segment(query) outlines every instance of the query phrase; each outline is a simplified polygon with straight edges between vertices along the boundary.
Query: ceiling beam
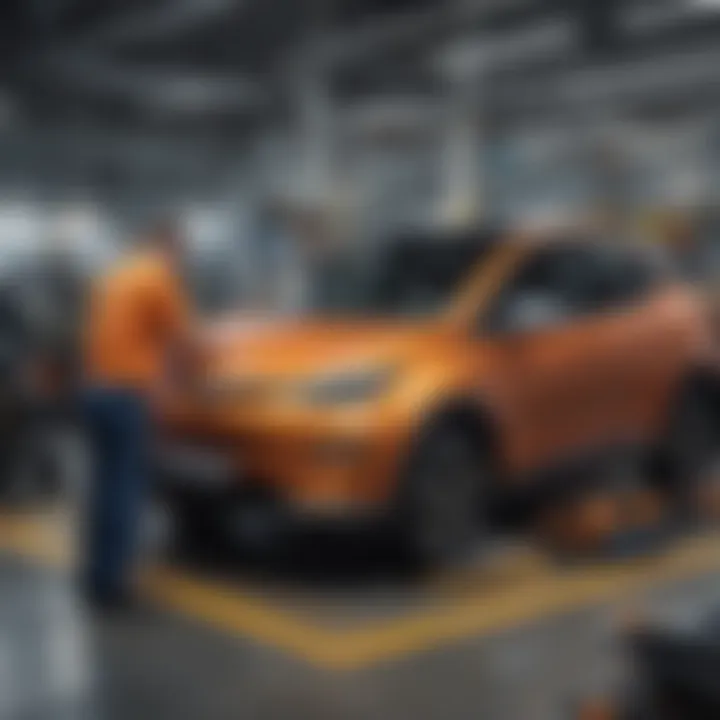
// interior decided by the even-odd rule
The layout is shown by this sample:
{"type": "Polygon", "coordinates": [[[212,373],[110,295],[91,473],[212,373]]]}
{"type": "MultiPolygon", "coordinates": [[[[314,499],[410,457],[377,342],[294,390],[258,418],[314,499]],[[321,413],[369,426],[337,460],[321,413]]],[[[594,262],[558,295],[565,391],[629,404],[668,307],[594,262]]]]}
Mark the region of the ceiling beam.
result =
{"type": "Polygon", "coordinates": [[[131,44],[152,42],[196,30],[205,24],[212,23],[244,4],[248,0],[165,0],[161,4],[142,10],[136,10],[123,16],[109,20],[97,26],[82,38],[81,42],[105,49],[131,44]]]}
{"type": "Polygon", "coordinates": [[[210,74],[182,71],[172,66],[147,66],[134,63],[125,63],[90,53],[84,49],[72,51],[65,50],[38,59],[35,65],[35,75],[40,83],[59,84],[72,92],[103,98],[119,98],[140,109],[180,114],[221,113],[241,114],[255,112],[264,106],[265,98],[260,86],[253,80],[233,74],[210,74]]]}

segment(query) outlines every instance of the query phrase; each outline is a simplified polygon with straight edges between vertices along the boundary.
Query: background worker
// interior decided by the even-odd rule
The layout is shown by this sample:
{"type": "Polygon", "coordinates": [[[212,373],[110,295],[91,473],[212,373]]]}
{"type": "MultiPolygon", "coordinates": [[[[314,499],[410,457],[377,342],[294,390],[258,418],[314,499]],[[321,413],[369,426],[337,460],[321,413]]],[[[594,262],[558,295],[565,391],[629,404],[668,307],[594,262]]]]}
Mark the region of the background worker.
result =
{"type": "Polygon", "coordinates": [[[0,404],[2,411],[2,441],[0,445],[0,485],[6,496],[15,500],[32,500],[49,491],[57,491],[62,487],[64,463],[75,415],[81,328],[84,309],[86,277],[77,249],[77,234],[71,223],[53,222],[39,247],[18,256],[10,267],[5,266],[0,285],[0,404]]]}
{"type": "Polygon", "coordinates": [[[163,222],[154,228],[136,249],[98,280],[90,295],[84,351],[85,390],[84,403],[90,444],[94,459],[89,502],[88,532],[84,572],[84,589],[90,601],[102,607],[123,605],[130,596],[129,578],[143,500],[149,478],[150,444],[149,402],[151,391],[162,375],[172,352],[187,349],[188,308],[182,287],[180,266],[183,246],[180,230],[171,222],[163,222]]]}
{"type": "Polygon", "coordinates": [[[25,490],[19,479],[25,474],[19,471],[26,460],[29,411],[28,407],[31,403],[27,386],[25,382],[31,346],[31,335],[26,317],[12,278],[3,277],[0,281],[0,497],[5,501],[18,499],[25,490]]]}
{"type": "Polygon", "coordinates": [[[64,453],[70,430],[77,429],[79,380],[82,324],[84,319],[88,280],[78,248],[78,231],[67,217],[53,224],[28,275],[32,289],[23,300],[31,337],[31,361],[36,371],[36,400],[27,441],[35,468],[37,491],[60,491],[64,484],[64,453]]]}
{"type": "Polygon", "coordinates": [[[28,300],[32,316],[38,349],[56,367],[63,378],[67,378],[69,384],[74,384],[72,380],[77,374],[80,348],[80,337],[85,308],[87,280],[76,246],[77,240],[73,235],[75,229],[67,222],[53,225],[43,244],[31,279],[35,285],[32,295],[28,300]]]}
{"type": "Polygon", "coordinates": [[[264,288],[272,287],[272,297],[265,298],[264,305],[280,312],[295,314],[308,309],[312,305],[318,281],[325,278],[331,273],[332,263],[339,248],[334,235],[327,212],[320,208],[276,199],[269,202],[262,210],[260,216],[260,230],[263,240],[261,249],[263,254],[261,261],[265,274],[271,281],[263,283],[264,288]]]}

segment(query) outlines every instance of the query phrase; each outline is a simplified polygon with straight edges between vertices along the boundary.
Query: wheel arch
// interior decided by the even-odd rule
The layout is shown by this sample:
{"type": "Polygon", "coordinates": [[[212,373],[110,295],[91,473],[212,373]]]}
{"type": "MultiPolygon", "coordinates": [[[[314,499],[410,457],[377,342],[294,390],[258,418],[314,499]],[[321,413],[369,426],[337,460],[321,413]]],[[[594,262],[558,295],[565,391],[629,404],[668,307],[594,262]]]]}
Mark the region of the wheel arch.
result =
{"type": "MultiPolygon", "coordinates": [[[[478,474],[477,482],[474,486],[479,499],[478,507],[473,510],[473,514],[483,506],[485,512],[491,512],[496,481],[497,430],[491,414],[484,406],[464,400],[451,400],[431,406],[419,419],[411,435],[408,451],[400,477],[400,482],[388,515],[390,532],[396,532],[402,547],[410,548],[411,557],[419,557],[422,562],[437,562],[435,552],[429,556],[425,550],[419,550],[424,544],[416,540],[413,524],[413,499],[417,485],[416,468],[423,467],[425,442],[430,442],[440,428],[458,428],[472,440],[472,445],[482,452],[479,470],[486,471],[478,474]]],[[[462,553],[468,549],[463,545],[458,552],[462,553]]],[[[453,556],[458,553],[457,548],[451,552],[453,556]]],[[[444,479],[441,475],[435,479],[444,479]]]]}
{"type": "Polygon", "coordinates": [[[440,424],[450,424],[459,428],[470,437],[476,445],[485,455],[485,461],[489,463],[492,476],[496,478],[500,468],[501,451],[500,434],[498,423],[491,410],[485,403],[458,398],[445,401],[435,406],[425,413],[416,428],[411,441],[411,451],[431,429],[440,424]]]}

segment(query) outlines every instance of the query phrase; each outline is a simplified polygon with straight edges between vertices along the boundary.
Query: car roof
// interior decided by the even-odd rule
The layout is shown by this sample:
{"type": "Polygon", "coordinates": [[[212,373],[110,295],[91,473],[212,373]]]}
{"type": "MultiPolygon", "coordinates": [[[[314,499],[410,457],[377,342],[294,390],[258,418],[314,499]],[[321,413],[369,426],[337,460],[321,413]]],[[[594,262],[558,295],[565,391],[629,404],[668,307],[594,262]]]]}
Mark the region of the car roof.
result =
{"type": "Polygon", "coordinates": [[[533,246],[538,245],[550,245],[560,243],[592,243],[600,241],[603,233],[600,229],[586,223],[578,224],[565,223],[549,226],[522,226],[509,230],[504,239],[509,243],[533,246]]]}
{"type": "Polygon", "coordinates": [[[494,245],[505,244],[521,244],[525,245],[552,244],[559,242],[591,242],[597,239],[602,233],[590,223],[566,223],[547,225],[506,226],[490,224],[481,224],[456,228],[434,228],[408,229],[395,234],[391,240],[389,246],[428,245],[438,244],[454,247],[461,246],[487,248],[494,245]]]}
{"type": "Polygon", "coordinates": [[[621,252],[633,251],[648,254],[647,244],[631,237],[623,237],[620,233],[613,241],[613,234],[592,222],[560,222],[554,225],[516,227],[512,228],[486,224],[455,229],[449,228],[411,230],[396,234],[384,249],[384,256],[398,263],[411,262],[416,258],[425,261],[432,259],[434,251],[438,262],[448,261],[450,255],[460,262],[472,263],[490,250],[506,247],[514,248],[522,252],[531,252],[540,248],[560,245],[599,246],[610,248],[615,247],[621,252]]]}
{"type": "Polygon", "coordinates": [[[449,262],[470,264],[496,246],[502,244],[503,232],[488,225],[461,229],[431,229],[409,230],[395,234],[381,251],[381,256],[395,264],[409,266],[416,262],[445,264],[449,262]]]}
{"type": "Polygon", "coordinates": [[[412,246],[425,247],[432,247],[437,245],[443,247],[473,247],[486,248],[490,245],[500,242],[504,235],[504,231],[500,228],[487,225],[479,225],[460,228],[429,228],[404,230],[395,234],[389,243],[391,247],[397,246],[404,247],[412,246]]]}

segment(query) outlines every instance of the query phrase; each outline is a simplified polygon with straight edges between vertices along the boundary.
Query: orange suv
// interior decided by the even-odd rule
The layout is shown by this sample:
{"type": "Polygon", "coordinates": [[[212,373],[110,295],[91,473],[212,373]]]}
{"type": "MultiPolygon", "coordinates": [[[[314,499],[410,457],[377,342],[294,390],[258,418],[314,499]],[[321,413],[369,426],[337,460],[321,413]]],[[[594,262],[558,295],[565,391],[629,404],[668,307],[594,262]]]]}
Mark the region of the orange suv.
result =
{"type": "MultiPolygon", "coordinates": [[[[560,232],[557,237],[514,237],[487,229],[461,234],[418,234],[396,239],[368,269],[334,270],[318,288],[314,311],[302,317],[230,324],[208,335],[205,371],[169,394],[160,405],[158,461],[165,490],[187,535],[205,535],[246,516],[290,510],[280,516],[343,519],[370,515],[384,518],[405,547],[430,562],[451,558],[475,543],[491,504],[501,498],[568,490],[564,470],[609,457],[633,458],[648,468],[648,477],[681,495],[711,456],[718,380],[715,346],[703,301],[691,286],[677,279],[657,250],[560,232]]],[[[583,475],[575,473],[571,487],[583,482],[583,475]]]]}

